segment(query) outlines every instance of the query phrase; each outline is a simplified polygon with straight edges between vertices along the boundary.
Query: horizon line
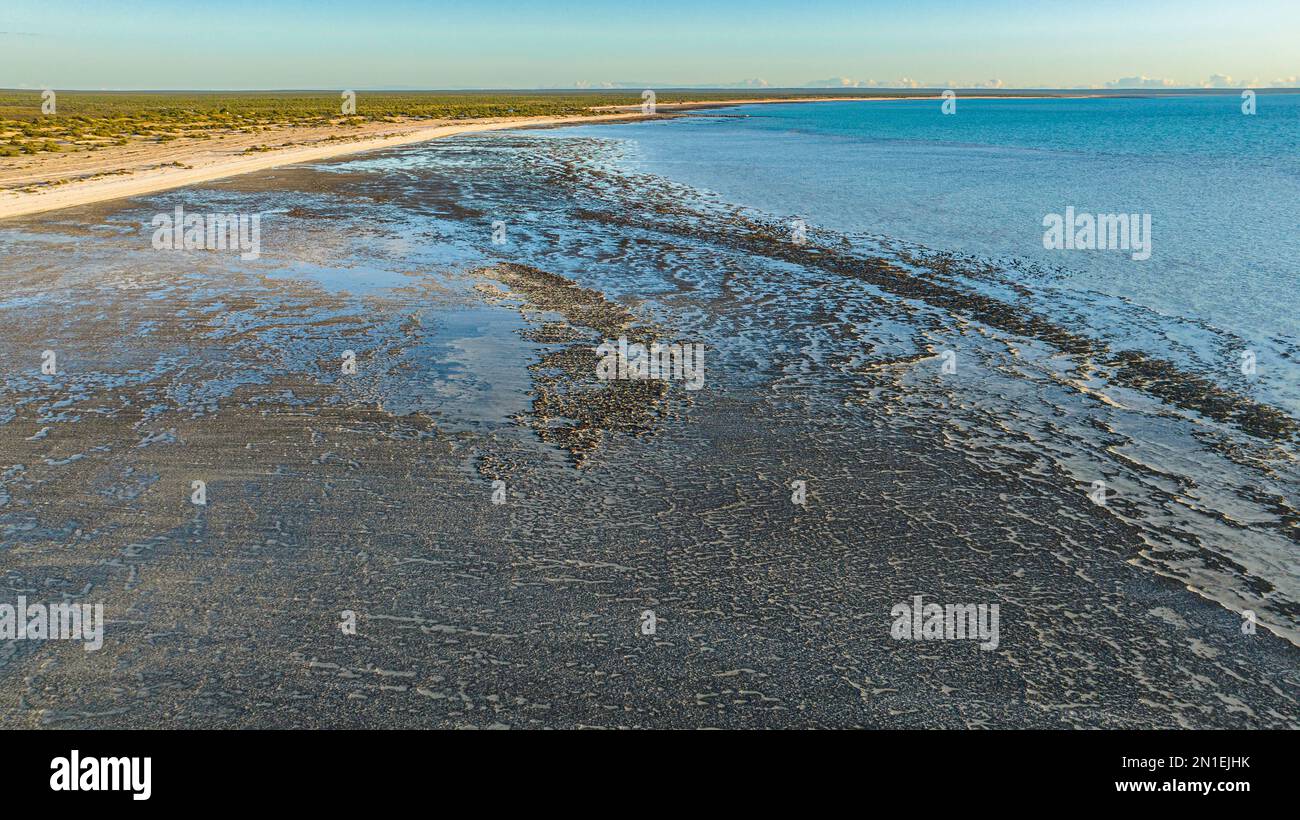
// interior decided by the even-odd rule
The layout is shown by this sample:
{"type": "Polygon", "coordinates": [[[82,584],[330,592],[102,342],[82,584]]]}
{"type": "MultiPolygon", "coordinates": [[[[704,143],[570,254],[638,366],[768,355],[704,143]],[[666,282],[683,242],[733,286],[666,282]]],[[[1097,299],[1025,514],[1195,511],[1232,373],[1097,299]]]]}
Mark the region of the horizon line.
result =
{"type": "Polygon", "coordinates": [[[1009,93],[1048,92],[1086,94],[1137,93],[1159,95],[1191,92],[1205,94],[1221,93],[1228,94],[1248,90],[1258,93],[1300,92],[1300,86],[1166,87],[1154,88],[1138,86],[1106,88],[1034,86],[998,88],[936,85],[862,88],[850,87],[782,86],[758,87],[712,86],[660,84],[638,84],[612,88],[580,88],[560,86],[530,87],[486,86],[426,87],[422,86],[286,87],[204,88],[182,87],[171,88],[149,87],[81,87],[35,86],[0,87],[0,91],[37,92],[47,89],[71,92],[136,93],[246,93],[301,92],[329,93],[343,90],[377,92],[558,92],[585,94],[635,93],[639,90],[688,91],[713,91],[731,93],[793,92],[851,96],[866,96],[882,92],[908,93],[951,90],[978,93],[990,96],[1009,93]]]}

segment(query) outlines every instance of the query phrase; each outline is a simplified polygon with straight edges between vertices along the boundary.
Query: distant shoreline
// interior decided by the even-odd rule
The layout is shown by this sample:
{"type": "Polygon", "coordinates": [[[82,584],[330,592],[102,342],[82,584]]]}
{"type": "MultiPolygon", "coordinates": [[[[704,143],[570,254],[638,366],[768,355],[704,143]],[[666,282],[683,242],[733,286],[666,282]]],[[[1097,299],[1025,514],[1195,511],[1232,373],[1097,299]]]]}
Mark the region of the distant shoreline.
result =
{"type": "MultiPolygon", "coordinates": [[[[751,105],[826,102],[868,102],[936,100],[944,89],[928,89],[896,94],[842,92],[817,96],[742,96],[722,99],[659,103],[654,114],[642,114],[640,104],[592,106],[593,115],[502,117],[470,121],[371,123],[350,131],[332,126],[286,126],[274,132],[274,138],[295,140],[274,148],[263,144],[268,135],[227,134],[203,140],[125,145],[94,152],[75,152],[43,157],[0,170],[0,205],[0,220],[159,192],[291,164],[314,161],[428,141],[444,137],[501,130],[560,127],[600,123],[613,123],[672,117],[682,112],[751,105]]],[[[1078,99],[1198,95],[1214,92],[1233,93],[1233,89],[1189,89],[1185,95],[1164,89],[1121,91],[1112,90],[1016,92],[972,89],[955,91],[960,99],[1078,99]]],[[[1270,89],[1284,93],[1292,89],[1270,89]]]]}

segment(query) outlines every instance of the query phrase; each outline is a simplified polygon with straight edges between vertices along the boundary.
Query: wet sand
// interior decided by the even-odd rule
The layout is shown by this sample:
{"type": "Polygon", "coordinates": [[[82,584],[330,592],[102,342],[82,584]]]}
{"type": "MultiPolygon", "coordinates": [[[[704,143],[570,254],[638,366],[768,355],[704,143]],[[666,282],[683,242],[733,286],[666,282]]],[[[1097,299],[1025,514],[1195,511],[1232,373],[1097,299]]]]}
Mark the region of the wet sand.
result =
{"type": "MultiPolygon", "coordinates": [[[[0,648],[0,725],[33,727],[1297,727],[1296,646],[1265,629],[1244,637],[1239,614],[1141,566],[1142,529],[1089,501],[1086,490],[1027,441],[1018,458],[979,444],[980,388],[997,394],[1009,343],[1050,345],[1102,360],[1107,350],[978,303],[845,258],[816,241],[797,266],[770,226],[688,212],[672,189],[638,189],[626,209],[609,204],[638,182],[593,178],[558,147],[505,135],[445,145],[466,168],[406,179],[402,151],[384,155],[396,170],[378,175],[346,166],[277,169],[186,192],[188,202],[269,201],[284,209],[259,263],[213,253],[159,254],[148,249],[147,215],[171,205],[166,196],[11,222],[0,325],[5,415],[0,440],[1,599],[102,601],[107,615],[104,649],[89,653],[73,642],[4,641],[0,648]],[[609,383],[594,378],[592,343],[616,335],[709,342],[708,387],[694,394],[674,382],[609,383]],[[969,641],[894,641],[890,608],[913,597],[1001,605],[1000,648],[986,653],[969,641]],[[977,365],[963,383],[940,383],[933,354],[946,334],[960,334],[977,365]],[[538,218],[496,249],[483,230],[498,199],[538,218]],[[39,374],[43,349],[60,351],[59,374],[39,374]],[[191,504],[191,481],[206,481],[207,504],[191,504]],[[357,351],[357,374],[340,372],[342,351],[357,351]],[[791,503],[791,480],[806,481],[806,504],[791,503]],[[481,248],[458,261],[437,261],[460,246],[481,248]],[[505,504],[493,504],[494,481],[506,482],[505,504]],[[656,613],[655,634],[643,634],[644,611],[656,613]],[[355,612],[356,635],[339,628],[355,612]]],[[[1222,420],[1287,440],[1293,428],[1231,405],[1222,420]]],[[[1077,403],[1100,403],[1058,384],[1077,403]]]]}

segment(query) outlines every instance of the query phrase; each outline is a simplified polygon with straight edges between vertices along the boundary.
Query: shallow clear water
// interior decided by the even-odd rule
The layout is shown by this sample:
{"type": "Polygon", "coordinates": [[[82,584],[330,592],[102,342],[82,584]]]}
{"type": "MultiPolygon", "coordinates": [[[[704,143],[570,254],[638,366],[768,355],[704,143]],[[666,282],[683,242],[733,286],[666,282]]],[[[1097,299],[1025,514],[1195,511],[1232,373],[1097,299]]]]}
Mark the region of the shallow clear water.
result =
{"type": "MultiPolygon", "coordinates": [[[[334,467],[365,504],[325,531],[330,544],[366,527],[426,530],[443,558],[478,561],[456,522],[431,527],[428,500],[487,499],[479,454],[524,488],[507,530],[493,523],[486,543],[511,545],[510,572],[524,556],[642,569],[608,601],[638,601],[646,588],[685,596],[678,612],[705,631],[757,612],[800,648],[813,625],[832,626],[817,663],[861,663],[864,675],[898,663],[897,678],[915,675],[916,656],[886,652],[889,606],[919,590],[1003,603],[1016,672],[989,702],[1050,682],[1046,713],[1076,706],[1076,691],[1100,690],[1099,703],[1160,697],[1174,714],[1215,702],[1203,681],[1251,693],[1261,725],[1294,719],[1262,712],[1295,647],[1242,639],[1238,611],[1256,611],[1262,627],[1300,645],[1300,473],[1294,429],[1261,436],[1239,417],[1208,417],[1123,373],[1114,352],[1141,349],[1174,363],[1160,377],[1195,399],[1203,378],[1296,415],[1288,210],[1296,208],[1294,166],[1272,97],[1249,125],[1227,98],[1185,101],[960,101],[958,115],[941,119],[936,102],[750,106],[665,122],[468,136],[271,171],[10,224],[0,230],[6,286],[0,305],[0,425],[41,436],[0,484],[15,499],[51,497],[39,478],[126,498],[181,458],[193,426],[235,418],[217,454],[231,460],[249,452],[242,426],[281,423],[291,454],[245,467],[252,476],[274,475],[244,508],[265,516],[264,491],[292,499],[283,476],[296,470],[312,489],[334,467]],[[570,345],[531,334],[552,317],[518,299],[481,298],[495,263],[525,264],[596,290],[662,336],[706,346],[706,385],[643,434],[611,429],[581,470],[531,424],[544,356],[570,345]],[[1045,253],[1041,215],[1074,204],[1078,209],[1151,211],[1156,252],[1144,263],[1113,253],[1045,253]],[[181,204],[188,210],[262,213],[262,258],[151,249],[149,218],[181,204]],[[1271,162],[1250,162],[1208,137],[1253,128],[1240,145],[1280,151],[1271,162]],[[791,517],[785,480],[806,476],[817,503],[791,517]],[[59,379],[38,376],[35,354],[49,346],[64,357],[59,379]],[[1197,231],[1187,215],[1227,208],[1226,229],[1197,231]],[[1237,348],[1258,348],[1261,372],[1249,380],[1235,370],[1237,348]],[[810,222],[812,246],[794,246],[782,230],[795,215],[810,222]],[[433,441],[452,447],[455,471],[429,473],[433,441]],[[1156,111],[1181,112],[1205,138],[1183,138],[1156,111]],[[363,363],[357,377],[340,377],[339,355],[350,348],[363,363]],[[1239,248],[1224,239],[1255,231],[1272,239],[1239,248]],[[1107,482],[1107,507],[1088,501],[1095,480],[1107,482]],[[950,348],[959,366],[945,374],[938,354],[950,348]],[[1124,147],[1145,134],[1150,156],[1124,147]],[[496,221],[506,223],[505,243],[491,241],[496,221]],[[140,462],[127,479],[118,475],[125,458],[140,462]],[[388,424],[400,444],[382,452],[388,424]],[[961,264],[931,264],[946,251],[961,264]],[[95,448],[117,441],[111,460],[95,448]]],[[[74,503],[40,515],[0,495],[0,544],[33,545],[103,514],[74,503]]],[[[727,669],[757,668],[769,644],[726,637],[727,669]]],[[[422,569],[392,586],[404,590],[464,574],[422,569]]],[[[286,503],[313,517],[341,497],[326,485],[317,504],[286,503]]],[[[563,586],[558,611],[586,612],[563,586]]],[[[337,554],[375,551],[362,540],[337,554]]]]}
{"type": "Polygon", "coordinates": [[[596,134],[626,142],[629,166],[718,193],[727,200],[851,235],[865,249],[880,236],[927,249],[973,255],[1014,269],[1013,282],[1030,288],[1033,309],[1165,358],[1296,413],[1300,411],[1300,325],[1296,319],[1300,253],[1300,95],[1260,95],[1256,115],[1243,115],[1236,95],[1158,99],[958,100],[956,115],[942,115],[939,100],[752,105],[695,114],[687,120],[555,131],[556,135],[596,134]],[[1152,256],[1140,262],[1123,251],[1051,251],[1043,248],[1043,215],[1064,212],[1068,205],[1081,213],[1151,213],[1152,256]],[[1239,352],[1256,351],[1258,374],[1241,380],[1239,352]]]}

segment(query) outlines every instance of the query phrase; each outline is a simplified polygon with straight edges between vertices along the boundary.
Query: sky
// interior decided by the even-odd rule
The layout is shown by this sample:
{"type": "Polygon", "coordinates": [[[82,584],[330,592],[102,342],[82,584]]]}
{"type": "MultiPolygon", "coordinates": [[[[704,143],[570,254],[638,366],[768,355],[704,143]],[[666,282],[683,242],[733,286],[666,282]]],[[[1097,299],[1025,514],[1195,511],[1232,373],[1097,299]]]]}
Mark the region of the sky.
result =
{"type": "Polygon", "coordinates": [[[1096,0],[1030,3],[1007,0],[653,0],[474,0],[467,2],[396,0],[187,0],[1,0],[0,5],[0,88],[117,89],[234,89],[524,88],[719,86],[745,83],[778,87],[825,85],[1045,88],[1169,86],[1173,87],[1300,85],[1300,3],[1295,0],[1096,0]]]}

